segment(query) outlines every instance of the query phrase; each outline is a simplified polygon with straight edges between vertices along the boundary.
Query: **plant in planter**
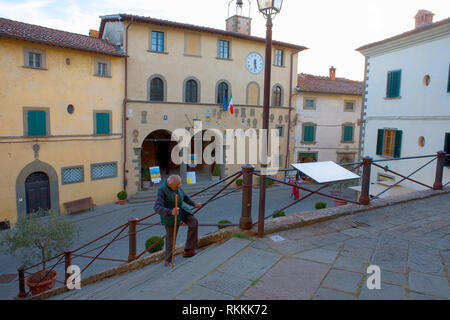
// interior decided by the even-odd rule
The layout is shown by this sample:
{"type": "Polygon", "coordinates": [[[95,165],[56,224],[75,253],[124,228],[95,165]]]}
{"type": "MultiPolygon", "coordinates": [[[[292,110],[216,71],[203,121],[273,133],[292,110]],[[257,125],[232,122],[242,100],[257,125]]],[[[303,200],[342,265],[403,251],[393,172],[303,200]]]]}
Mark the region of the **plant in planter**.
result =
{"type": "MultiPolygon", "coordinates": [[[[334,196],[342,198],[343,193],[342,190],[343,187],[346,187],[346,182],[344,181],[342,181],[335,184],[330,192],[334,196]]],[[[333,198],[335,207],[338,206],[346,205],[348,201],[344,200],[334,199],[333,198]]]]}
{"type": "Polygon", "coordinates": [[[25,280],[33,295],[40,293],[53,288],[58,274],[55,270],[47,270],[47,265],[46,260],[70,247],[73,239],[78,234],[79,230],[78,226],[74,223],[68,220],[67,216],[63,216],[56,212],[41,209],[22,218],[18,221],[13,229],[6,231],[0,241],[0,245],[7,247],[7,252],[12,255],[20,257],[23,268],[35,264],[40,261],[43,269],[30,275],[25,280]]]}
{"type": "Polygon", "coordinates": [[[148,250],[148,251],[150,254],[158,251],[162,250],[162,249],[164,245],[164,239],[161,240],[162,237],[158,236],[154,236],[146,240],[145,244],[146,250],[154,244],[158,242],[154,247],[148,250]]]}
{"type": "Polygon", "coordinates": [[[213,180],[219,180],[220,178],[220,168],[216,163],[213,168],[213,170],[212,174],[213,180]]]}
{"type": "Polygon", "coordinates": [[[142,187],[145,188],[149,188],[151,184],[151,178],[150,173],[148,168],[142,168],[141,172],[142,180],[142,187]]]}
{"type": "Polygon", "coordinates": [[[241,188],[243,183],[243,179],[241,178],[237,179],[235,182],[237,187],[240,188],[241,188]]]}
{"type": "Polygon", "coordinates": [[[225,226],[218,226],[218,229],[222,229],[228,227],[226,226],[227,224],[232,224],[232,222],[228,220],[222,220],[217,223],[219,224],[225,224],[225,225],[225,226]]]}
{"type": "MultiPolygon", "coordinates": [[[[267,188],[269,188],[273,186],[274,184],[274,180],[270,179],[266,177],[265,181],[266,187],[267,188]]],[[[259,177],[258,177],[256,182],[256,186],[259,187],[260,185],[261,178],[259,177]]]]}
{"type": "Polygon", "coordinates": [[[272,218],[276,218],[280,217],[285,216],[285,212],[283,211],[275,210],[273,213],[272,218]]]}
{"type": "Polygon", "coordinates": [[[327,207],[327,204],[324,202],[316,202],[315,205],[315,209],[318,210],[322,209],[327,207]]]}
{"type": "Polygon", "coordinates": [[[127,196],[127,192],[124,190],[120,191],[117,195],[117,196],[119,200],[119,204],[124,205],[126,202],[127,196]]]}

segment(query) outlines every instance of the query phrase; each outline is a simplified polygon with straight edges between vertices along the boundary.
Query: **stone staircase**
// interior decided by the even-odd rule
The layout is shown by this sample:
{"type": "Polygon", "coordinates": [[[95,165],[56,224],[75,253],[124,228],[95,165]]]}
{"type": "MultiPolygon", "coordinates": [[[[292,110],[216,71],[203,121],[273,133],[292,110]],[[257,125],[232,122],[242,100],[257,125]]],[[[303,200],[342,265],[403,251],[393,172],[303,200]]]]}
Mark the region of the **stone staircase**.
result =
{"type": "MultiPolygon", "coordinates": [[[[128,202],[133,204],[140,203],[152,202],[156,201],[157,194],[159,185],[155,185],[157,186],[152,187],[145,191],[140,191],[128,198],[128,202]]],[[[202,181],[195,184],[187,185],[183,185],[182,188],[185,193],[190,196],[202,190],[208,186],[214,183],[214,181],[202,181]]],[[[222,188],[228,181],[227,182],[219,184],[193,198],[194,202],[197,199],[208,199],[222,188]]],[[[231,186],[224,191],[229,192],[233,190],[232,188],[236,184],[229,185],[231,186]]]]}
{"type": "Polygon", "coordinates": [[[112,299],[117,300],[167,300],[176,298],[184,291],[226,262],[236,254],[251,244],[251,241],[234,237],[229,240],[221,244],[214,244],[202,250],[198,251],[197,255],[188,259],[184,258],[180,255],[176,256],[174,260],[174,268],[169,267],[165,267],[163,262],[149,265],[141,269],[123,275],[110,278],[100,282],[83,287],[79,290],[74,290],[49,298],[52,300],[108,300],[112,299]]]}

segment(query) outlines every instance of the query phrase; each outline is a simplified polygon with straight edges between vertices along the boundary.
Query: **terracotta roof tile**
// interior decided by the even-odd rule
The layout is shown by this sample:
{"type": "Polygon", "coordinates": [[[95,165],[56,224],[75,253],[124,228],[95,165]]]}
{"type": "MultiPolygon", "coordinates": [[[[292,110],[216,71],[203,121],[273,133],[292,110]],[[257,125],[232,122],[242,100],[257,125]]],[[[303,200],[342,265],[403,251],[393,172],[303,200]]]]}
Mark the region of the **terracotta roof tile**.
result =
{"type": "Polygon", "coordinates": [[[54,46],[92,52],[109,55],[118,56],[124,56],[111,45],[100,39],[83,35],[68,32],[44,27],[25,23],[2,18],[0,18],[0,37],[9,38],[27,41],[54,46]]]}
{"type": "Polygon", "coordinates": [[[336,78],[336,80],[333,80],[329,77],[318,76],[307,74],[298,74],[297,85],[297,91],[302,92],[329,93],[334,94],[363,95],[364,82],[350,80],[343,78],[336,78]]]}

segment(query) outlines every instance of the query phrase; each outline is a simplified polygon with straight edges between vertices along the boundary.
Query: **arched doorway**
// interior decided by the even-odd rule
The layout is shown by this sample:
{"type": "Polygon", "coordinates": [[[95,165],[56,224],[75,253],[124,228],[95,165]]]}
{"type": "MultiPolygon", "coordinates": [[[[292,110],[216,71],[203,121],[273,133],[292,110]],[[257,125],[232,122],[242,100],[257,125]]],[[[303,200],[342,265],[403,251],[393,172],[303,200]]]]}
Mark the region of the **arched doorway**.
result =
{"type": "Polygon", "coordinates": [[[34,172],[27,177],[25,181],[26,210],[26,213],[29,214],[41,209],[47,210],[51,209],[50,192],[50,184],[49,177],[43,172],[34,172]]]}
{"type": "Polygon", "coordinates": [[[147,188],[153,185],[151,182],[149,168],[152,167],[159,166],[162,180],[166,178],[171,174],[179,174],[179,165],[174,164],[171,159],[171,154],[173,147],[175,147],[177,143],[176,141],[171,141],[171,132],[162,129],[151,132],[144,140],[142,145],[141,160],[141,188],[147,188]]]}

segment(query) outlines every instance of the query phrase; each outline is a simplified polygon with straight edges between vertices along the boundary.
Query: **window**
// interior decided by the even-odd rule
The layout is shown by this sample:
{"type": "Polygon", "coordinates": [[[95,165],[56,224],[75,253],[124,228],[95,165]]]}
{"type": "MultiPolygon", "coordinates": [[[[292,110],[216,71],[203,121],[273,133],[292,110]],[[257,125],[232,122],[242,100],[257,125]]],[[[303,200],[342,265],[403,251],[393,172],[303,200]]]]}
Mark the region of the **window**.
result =
{"type": "Polygon", "coordinates": [[[95,123],[94,131],[96,135],[106,135],[111,134],[111,113],[110,111],[106,111],[102,112],[98,111],[94,112],[94,125],[95,123]]]}
{"type": "Polygon", "coordinates": [[[230,59],[229,48],[229,41],[223,40],[219,40],[219,55],[218,57],[222,59],[230,59]]]}
{"type": "Polygon", "coordinates": [[[224,99],[227,105],[228,103],[228,93],[229,89],[228,84],[224,82],[220,82],[218,86],[217,94],[217,98],[216,102],[220,104],[224,103],[224,99]]]}
{"type": "Polygon", "coordinates": [[[273,92],[273,106],[278,107],[282,105],[282,91],[281,87],[277,85],[277,86],[274,87],[273,92]]]}
{"type": "Polygon", "coordinates": [[[315,142],[315,131],[316,125],[314,124],[304,124],[303,127],[303,137],[302,142],[311,143],[311,142],[315,142]]]}
{"type": "Polygon", "coordinates": [[[150,82],[150,101],[164,101],[164,83],[162,79],[158,77],[154,77],[150,82]]]}
{"type": "Polygon", "coordinates": [[[310,98],[305,98],[304,101],[304,109],[316,109],[316,99],[310,98]]]}
{"type": "Polygon", "coordinates": [[[159,31],[152,31],[151,50],[153,51],[160,52],[164,52],[164,33],[159,31]]]}
{"type": "MultiPolygon", "coordinates": [[[[445,133],[445,140],[444,147],[444,151],[446,154],[450,154],[450,133],[445,133]]],[[[444,166],[450,167],[450,155],[446,157],[444,162],[444,166]]]]}
{"type": "Polygon", "coordinates": [[[316,153],[300,153],[302,152],[298,153],[298,163],[305,163],[316,162],[318,157],[318,154],[316,153]]]}
{"type": "Polygon", "coordinates": [[[91,164],[91,180],[95,180],[118,177],[117,176],[117,162],[108,162],[110,163],[105,163],[91,164]]]}
{"type": "Polygon", "coordinates": [[[354,111],[355,109],[355,102],[351,101],[346,101],[344,102],[345,108],[344,106],[344,111],[354,111]]]}
{"type": "Polygon", "coordinates": [[[47,130],[48,126],[48,110],[25,110],[26,115],[25,124],[26,129],[25,136],[48,136],[47,130]]]}
{"type": "Polygon", "coordinates": [[[389,157],[393,157],[397,158],[400,157],[401,152],[402,134],[402,130],[390,129],[378,129],[376,154],[389,157]]]}
{"type": "Polygon", "coordinates": [[[278,66],[283,66],[284,64],[284,51],[280,49],[276,49],[275,52],[275,65],[278,66]]]}
{"type": "Polygon", "coordinates": [[[46,55],[45,51],[32,48],[24,48],[23,51],[24,66],[29,68],[40,69],[45,69],[46,67],[46,55]]]}
{"type": "Polygon", "coordinates": [[[342,134],[342,141],[340,142],[354,142],[353,140],[353,136],[354,126],[350,124],[346,124],[348,125],[343,125],[342,134]]]}
{"type": "Polygon", "coordinates": [[[387,88],[386,97],[389,98],[395,98],[400,97],[400,93],[401,75],[401,70],[398,70],[394,71],[390,71],[388,72],[387,81],[387,88]]]}
{"type": "Polygon", "coordinates": [[[95,71],[94,73],[96,76],[107,77],[111,76],[110,67],[110,61],[101,59],[95,59],[95,71]]]}
{"type": "Polygon", "coordinates": [[[67,184],[83,182],[84,180],[84,170],[83,166],[76,166],[72,167],[65,167],[61,169],[61,176],[62,184],[67,184]]]}
{"type": "Polygon", "coordinates": [[[285,127],[281,125],[277,125],[276,128],[278,131],[278,135],[279,137],[283,137],[284,128],[285,127]]]}
{"type": "Polygon", "coordinates": [[[192,79],[191,79],[187,81],[185,87],[185,102],[196,103],[198,102],[198,85],[196,81],[192,79]]]}

